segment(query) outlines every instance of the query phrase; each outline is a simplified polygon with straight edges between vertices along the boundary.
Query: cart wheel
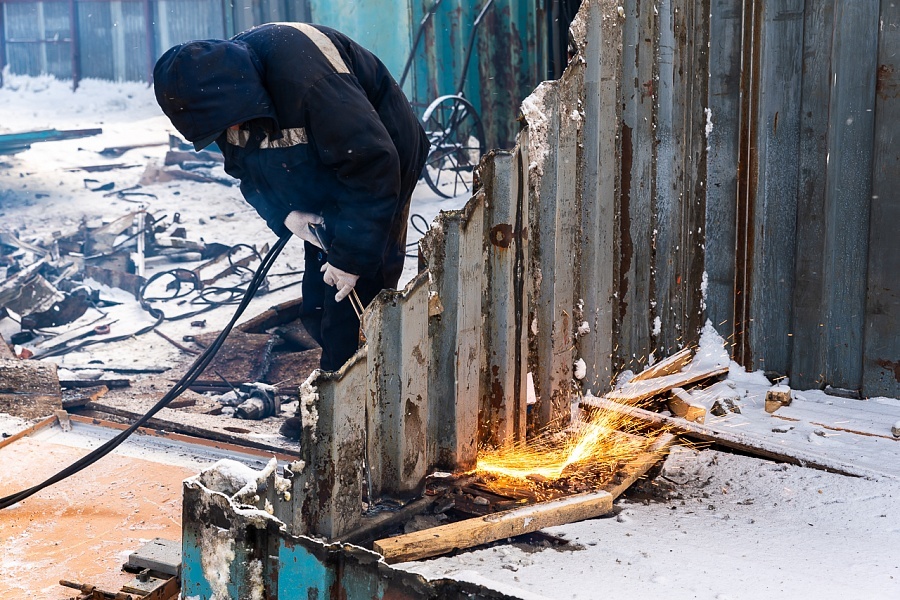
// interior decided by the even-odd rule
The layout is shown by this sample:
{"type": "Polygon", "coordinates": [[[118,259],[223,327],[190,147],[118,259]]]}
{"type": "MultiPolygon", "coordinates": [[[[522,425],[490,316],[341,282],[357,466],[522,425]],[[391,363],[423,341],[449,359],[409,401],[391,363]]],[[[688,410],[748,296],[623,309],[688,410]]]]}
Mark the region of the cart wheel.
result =
{"type": "Polygon", "coordinates": [[[472,191],[474,172],[485,152],[485,142],[483,128],[480,118],[471,103],[456,94],[437,98],[424,112],[423,123],[431,144],[423,175],[430,188],[438,195],[444,198],[451,198],[472,191]]]}

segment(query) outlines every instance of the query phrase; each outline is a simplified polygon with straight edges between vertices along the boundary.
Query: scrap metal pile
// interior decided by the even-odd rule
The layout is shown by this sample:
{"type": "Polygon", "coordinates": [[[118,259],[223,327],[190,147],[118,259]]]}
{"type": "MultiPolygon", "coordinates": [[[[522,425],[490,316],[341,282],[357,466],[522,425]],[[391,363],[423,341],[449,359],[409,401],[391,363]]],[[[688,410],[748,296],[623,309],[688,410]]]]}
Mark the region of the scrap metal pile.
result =
{"type": "MultiPolygon", "coordinates": [[[[139,186],[118,190],[95,179],[85,179],[85,186],[93,192],[136,203],[135,210],[92,220],[87,218],[43,236],[27,236],[0,224],[0,369],[4,370],[4,383],[0,388],[0,411],[38,419],[60,408],[93,405],[110,389],[131,385],[130,375],[175,372],[199,354],[216,338],[216,326],[240,301],[267,247],[211,241],[203,223],[191,224],[177,212],[153,212],[142,204],[152,195],[139,186]],[[147,343],[134,347],[133,340],[149,337],[163,352],[151,353],[147,343]],[[171,356],[175,351],[176,359],[160,360],[159,355],[171,356]],[[71,392],[62,395],[60,385],[71,392]]],[[[295,395],[300,381],[317,366],[321,350],[297,321],[300,300],[287,302],[237,327],[214,360],[191,389],[209,393],[215,402],[204,402],[201,397],[184,400],[208,414],[257,419],[280,415],[282,398],[295,395]]],[[[204,167],[222,160],[216,153],[183,152],[177,144],[166,156],[166,164],[181,168],[146,170],[142,179],[160,181],[183,177],[206,179],[204,167]]],[[[302,271],[270,273],[257,295],[263,296],[301,283],[302,271]]],[[[126,407],[117,406],[114,412],[123,418],[142,412],[140,404],[126,407]]]]}

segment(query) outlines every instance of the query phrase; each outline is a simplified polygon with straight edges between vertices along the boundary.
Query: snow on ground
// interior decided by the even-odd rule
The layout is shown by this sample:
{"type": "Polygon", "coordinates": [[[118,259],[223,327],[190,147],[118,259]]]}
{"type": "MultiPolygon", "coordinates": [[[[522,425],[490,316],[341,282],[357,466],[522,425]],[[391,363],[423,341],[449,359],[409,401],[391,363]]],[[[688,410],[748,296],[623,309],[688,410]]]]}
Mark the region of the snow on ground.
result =
{"type": "Polygon", "coordinates": [[[714,451],[677,450],[667,461],[660,482],[673,485],[672,499],[648,504],[620,500],[618,516],[547,529],[547,533],[565,538],[569,545],[539,549],[508,544],[400,566],[430,578],[447,577],[473,581],[524,598],[566,599],[641,598],[741,600],[783,598],[845,599],[850,598],[883,599],[900,598],[900,484],[853,478],[714,451]]]}
{"type": "MultiPolygon", "coordinates": [[[[163,164],[170,133],[177,134],[156,104],[152,88],[140,83],[115,83],[84,79],[74,93],[70,83],[47,77],[28,77],[6,74],[0,93],[0,133],[55,129],[60,130],[102,128],[103,134],[78,139],[34,144],[28,151],[13,155],[0,155],[0,230],[14,231],[22,241],[47,240],[56,232],[74,231],[83,219],[95,227],[143,208],[171,229],[180,225],[186,228],[188,240],[253,245],[260,250],[277,239],[250,205],[243,200],[237,186],[179,180],[140,184],[141,177],[163,164]],[[98,153],[105,148],[157,143],[127,151],[121,157],[105,158],[98,153]],[[86,172],[76,167],[120,163],[122,168],[101,172],[86,172]],[[94,191],[90,189],[112,184],[113,190],[94,191]],[[117,195],[115,191],[129,191],[147,195],[117,195]],[[173,223],[177,212],[181,223],[173,223]]],[[[72,353],[55,360],[63,367],[83,368],[93,360],[114,366],[174,366],[185,361],[182,352],[153,333],[126,341],[92,346],[89,351],[72,353]]],[[[96,285],[104,298],[126,299],[124,305],[107,309],[103,322],[111,322],[112,335],[132,332],[154,322],[126,293],[96,285]]],[[[292,239],[269,274],[271,288],[299,282],[303,263],[303,243],[292,239]]],[[[207,321],[204,329],[191,328],[190,319],[163,323],[158,329],[177,341],[181,336],[222,329],[234,312],[228,305],[196,317],[207,321]]],[[[428,224],[440,210],[459,209],[467,198],[440,199],[422,182],[412,199],[411,214],[420,214],[428,224]]],[[[299,284],[284,290],[258,295],[240,320],[246,320],[301,293],[299,284]]],[[[154,303],[169,317],[199,308],[182,300],[154,303]]],[[[147,276],[174,267],[193,268],[202,263],[147,264],[147,276]]],[[[20,328],[12,319],[0,319],[0,335],[7,339],[20,328]]],[[[417,259],[410,257],[399,285],[404,286],[417,272],[417,259]]],[[[92,310],[70,327],[55,329],[54,334],[88,323],[103,316],[92,310]]],[[[229,179],[220,165],[202,173],[225,180],[229,179]]],[[[408,242],[416,242],[422,235],[411,226],[408,242]]],[[[38,354],[54,341],[46,341],[42,346],[26,345],[38,354]]],[[[241,283],[236,276],[230,283],[241,283]]],[[[5,278],[0,267],[0,282],[5,278]]]]}

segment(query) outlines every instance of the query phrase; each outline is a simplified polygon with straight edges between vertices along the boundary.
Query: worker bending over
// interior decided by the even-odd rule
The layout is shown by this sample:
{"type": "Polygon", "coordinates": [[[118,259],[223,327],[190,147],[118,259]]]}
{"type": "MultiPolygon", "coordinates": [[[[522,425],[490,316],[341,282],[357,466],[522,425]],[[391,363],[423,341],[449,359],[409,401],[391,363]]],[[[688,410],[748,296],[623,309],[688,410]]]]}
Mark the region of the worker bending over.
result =
{"type": "Polygon", "coordinates": [[[321,368],[337,371],[358,349],[359,322],[347,296],[354,288],[364,306],[382,289],[396,287],[404,266],[409,202],[429,150],[428,138],[398,84],[377,57],[341,33],[325,27],[299,23],[273,23],[256,27],[227,40],[194,41],[172,47],[158,61],[153,72],[157,101],[178,131],[200,151],[215,141],[223,151],[226,172],[239,179],[242,194],[278,236],[292,232],[304,240],[305,270],[302,288],[302,322],[323,348],[321,368]],[[311,231],[309,225],[324,225],[326,249],[311,231]]]}

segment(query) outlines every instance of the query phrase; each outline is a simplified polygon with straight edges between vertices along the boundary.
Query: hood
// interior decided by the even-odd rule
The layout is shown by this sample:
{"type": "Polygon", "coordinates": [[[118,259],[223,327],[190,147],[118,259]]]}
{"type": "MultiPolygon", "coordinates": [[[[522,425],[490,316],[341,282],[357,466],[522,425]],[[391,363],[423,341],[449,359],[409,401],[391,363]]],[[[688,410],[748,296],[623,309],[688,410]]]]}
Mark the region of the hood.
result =
{"type": "Polygon", "coordinates": [[[230,126],[257,118],[270,118],[277,121],[272,102],[263,85],[258,59],[245,42],[222,40],[203,40],[177,45],[162,55],[154,67],[154,87],[158,103],[175,127],[189,142],[210,142],[230,126]]]}

